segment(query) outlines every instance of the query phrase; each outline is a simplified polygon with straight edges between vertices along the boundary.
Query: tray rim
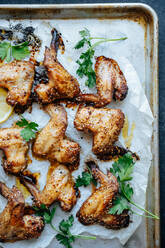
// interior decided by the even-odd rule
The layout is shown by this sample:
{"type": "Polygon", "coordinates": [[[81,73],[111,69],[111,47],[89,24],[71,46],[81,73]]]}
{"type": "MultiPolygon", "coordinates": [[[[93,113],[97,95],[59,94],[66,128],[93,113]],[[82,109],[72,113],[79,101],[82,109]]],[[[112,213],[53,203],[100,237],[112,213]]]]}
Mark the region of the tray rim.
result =
{"type": "MultiPolygon", "coordinates": [[[[156,12],[150,5],[142,3],[85,3],[83,4],[0,4],[0,9],[11,9],[20,10],[26,9],[30,10],[37,9],[84,9],[100,8],[105,9],[119,8],[126,9],[137,8],[142,10],[148,14],[152,18],[153,24],[153,38],[154,36],[153,45],[153,53],[154,61],[152,61],[154,68],[152,73],[153,83],[153,102],[151,107],[153,112],[154,117],[153,132],[153,139],[152,143],[153,151],[152,149],[153,158],[153,163],[158,165],[153,167],[155,192],[154,193],[156,198],[154,206],[155,208],[155,213],[160,217],[160,196],[159,173],[159,92],[158,69],[158,25],[158,16],[156,12]],[[153,154],[154,150],[155,154],[153,154]]],[[[155,231],[154,236],[154,248],[160,248],[160,221],[155,220],[154,231],[155,231]]],[[[147,248],[152,248],[149,245],[149,232],[146,227],[147,237],[147,248]]],[[[146,200],[147,202],[147,195],[146,200]]]]}
{"type": "Polygon", "coordinates": [[[138,7],[143,8],[146,10],[150,11],[151,15],[152,14],[157,20],[158,18],[156,11],[149,5],[144,3],[87,3],[81,4],[78,3],[74,4],[0,4],[0,8],[9,8],[7,7],[21,9],[28,8],[34,8],[34,9],[39,7],[45,9],[43,8],[53,7],[58,9],[58,8],[60,9],[64,7],[69,9],[70,8],[88,8],[99,7],[101,6],[105,8],[114,7],[138,7]]]}

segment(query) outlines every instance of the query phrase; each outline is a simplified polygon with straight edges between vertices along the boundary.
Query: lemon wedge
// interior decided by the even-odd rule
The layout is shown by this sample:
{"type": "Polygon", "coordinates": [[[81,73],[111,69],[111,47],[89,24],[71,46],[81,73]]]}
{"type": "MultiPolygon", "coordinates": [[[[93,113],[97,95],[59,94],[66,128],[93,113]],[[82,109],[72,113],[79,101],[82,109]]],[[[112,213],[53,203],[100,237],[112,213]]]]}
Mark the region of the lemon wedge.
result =
{"type": "Polygon", "coordinates": [[[7,96],[7,91],[2,88],[0,88],[0,123],[3,123],[4,122],[9,118],[13,111],[13,107],[7,104],[6,100],[7,96]]]}

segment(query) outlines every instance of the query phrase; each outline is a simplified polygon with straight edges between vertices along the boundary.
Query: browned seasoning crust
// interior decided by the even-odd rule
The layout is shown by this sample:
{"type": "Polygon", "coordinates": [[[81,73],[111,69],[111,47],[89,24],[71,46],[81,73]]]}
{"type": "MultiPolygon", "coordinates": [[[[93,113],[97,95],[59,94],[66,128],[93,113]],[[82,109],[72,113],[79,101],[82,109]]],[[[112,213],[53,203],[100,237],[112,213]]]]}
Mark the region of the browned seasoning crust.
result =
{"type": "Polygon", "coordinates": [[[61,163],[68,164],[73,164],[78,162],[79,160],[80,148],[79,144],[69,139],[65,136],[66,129],[68,124],[67,119],[67,114],[63,106],[59,105],[48,104],[44,109],[50,116],[51,118],[47,125],[43,128],[37,136],[37,137],[33,145],[33,153],[37,156],[45,157],[46,158],[53,161],[57,161],[61,163]]]}
{"type": "Polygon", "coordinates": [[[56,100],[57,99],[61,99],[65,98],[69,99],[73,98],[78,95],[80,91],[78,81],[71,75],[69,73],[59,62],[57,58],[57,54],[58,48],[61,44],[61,39],[62,39],[59,33],[54,29],[52,31],[52,39],[51,43],[50,48],[46,47],[45,50],[44,65],[47,69],[48,77],[49,80],[47,84],[40,84],[36,86],[35,91],[37,94],[40,101],[45,104],[50,103],[56,100]]]}
{"type": "Polygon", "coordinates": [[[97,93],[96,95],[92,94],[79,94],[81,95],[77,97],[77,100],[81,102],[82,101],[94,104],[95,107],[102,107],[110,103],[114,97],[115,100],[122,100],[126,97],[128,90],[128,88],[126,80],[122,71],[121,71],[119,66],[116,61],[110,58],[107,58],[103,56],[99,56],[101,57],[97,57],[95,66],[96,80],[97,93]]]}
{"type": "Polygon", "coordinates": [[[102,220],[100,220],[99,224],[106,227],[106,228],[111,229],[117,230],[119,229],[128,227],[130,220],[130,218],[127,211],[125,211],[121,214],[119,215],[115,214],[117,215],[105,214],[106,215],[102,216],[102,220]]]}
{"type": "Polygon", "coordinates": [[[114,145],[114,144],[118,139],[118,137],[122,128],[124,124],[124,117],[125,119],[123,112],[119,109],[100,108],[98,109],[90,106],[86,107],[82,106],[79,106],[76,115],[74,122],[74,124],[77,130],[82,131],[91,131],[93,135],[93,145],[92,150],[96,155],[103,156],[106,154],[109,154],[116,155],[114,151],[118,151],[114,145]]]}
{"type": "Polygon", "coordinates": [[[60,202],[60,204],[61,208],[65,211],[70,211],[76,203],[77,201],[77,194],[74,181],[73,180],[71,173],[68,168],[64,165],[56,162],[51,165],[52,170],[50,175],[42,192],[41,192],[37,189],[36,185],[26,178],[22,177],[21,181],[28,189],[33,196],[35,203],[36,206],[40,207],[41,204],[45,204],[48,207],[56,201],[60,202]]]}
{"type": "Polygon", "coordinates": [[[9,128],[0,128],[0,149],[2,149],[5,155],[4,159],[3,160],[3,165],[4,169],[7,173],[14,174],[18,174],[24,170],[27,166],[27,161],[26,157],[28,150],[29,147],[27,142],[22,138],[20,133],[22,129],[22,128],[17,127],[13,127],[9,128]]]}
{"type": "Polygon", "coordinates": [[[25,61],[13,61],[7,64],[3,64],[0,68],[0,87],[2,87],[8,90],[7,101],[7,103],[13,106],[18,106],[23,107],[27,105],[29,97],[30,97],[31,93],[31,91],[34,79],[34,66],[32,63],[25,61]]]}
{"type": "Polygon", "coordinates": [[[0,182],[0,194],[5,197],[8,201],[7,205],[3,211],[0,215],[0,242],[14,242],[20,240],[28,240],[34,238],[38,238],[41,234],[42,231],[44,227],[44,223],[42,217],[38,217],[30,215],[27,215],[24,213],[25,209],[25,205],[24,198],[22,194],[14,185],[12,189],[8,188],[4,183],[0,182]]]}
{"type": "Polygon", "coordinates": [[[78,220],[83,224],[86,225],[96,224],[97,223],[106,227],[106,228],[113,229],[120,229],[129,225],[129,216],[127,213],[123,213],[120,215],[112,215],[108,214],[108,210],[112,205],[112,201],[117,193],[118,193],[118,187],[119,189],[118,183],[116,177],[111,174],[109,171],[107,175],[106,175],[101,171],[99,169],[94,163],[88,164],[89,165],[91,169],[93,177],[99,181],[100,185],[100,187],[95,189],[95,190],[83,204],[77,213],[78,220]]]}

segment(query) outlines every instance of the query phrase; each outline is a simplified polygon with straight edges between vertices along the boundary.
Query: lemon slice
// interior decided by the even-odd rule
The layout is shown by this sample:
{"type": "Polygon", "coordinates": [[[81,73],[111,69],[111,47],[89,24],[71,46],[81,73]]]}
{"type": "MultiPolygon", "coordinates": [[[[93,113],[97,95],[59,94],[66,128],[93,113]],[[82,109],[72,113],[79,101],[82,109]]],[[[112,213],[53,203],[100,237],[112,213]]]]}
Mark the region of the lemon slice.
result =
{"type": "Polygon", "coordinates": [[[6,100],[7,96],[7,91],[2,88],[0,88],[0,123],[3,123],[4,122],[9,118],[13,111],[13,107],[7,104],[6,100]]]}

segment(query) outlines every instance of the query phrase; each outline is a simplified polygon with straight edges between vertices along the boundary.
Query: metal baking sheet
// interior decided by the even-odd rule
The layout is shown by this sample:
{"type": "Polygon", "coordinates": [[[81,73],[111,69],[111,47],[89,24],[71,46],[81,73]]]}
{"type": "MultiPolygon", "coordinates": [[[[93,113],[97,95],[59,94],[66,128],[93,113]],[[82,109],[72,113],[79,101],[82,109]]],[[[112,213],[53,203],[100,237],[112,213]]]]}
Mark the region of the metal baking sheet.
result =
{"type": "MultiPolygon", "coordinates": [[[[139,76],[146,93],[149,102],[154,116],[152,147],[152,152],[153,156],[152,165],[150,171],[146,202],[146,208],[158,215],[159,215],[159,162],[158,139],[158,19],[154,10],[147,5],[143,4],[75,4],[70,4],[68,5],[0,5],[0,19],[21,20],[30,19],[33,24],[33,20],[41,19],[53,20],[60,19],[71,20],[75,19],[75,22],[80,19],[96,19],[105,21],[115,22],[115,25],[120,25],[120,20],[128,23],[128,28],[130,28],[129,24],[133,22],[137,24],[132,26],[135,35],[134,40],[138,34],[136,28],[140,27],[143,29],[144,39],[139,40],[139,52],[138,56],[134,57],[134,48],[129,53],[129,59],[135,68],[139,76]]],[[[160,236],[159,221],[145,219],[124,247],[129,248],[135,247],[136,248],[160,248],[160,236]]],[[[105,242],[103,240],[98,240],[98,248],[105,242]]],[[[49,247],[49,248],[53,248],[53,241],[49,247]]],[[[123,246],[117,245],[116,248],[122,247],[123,246]]]]}

